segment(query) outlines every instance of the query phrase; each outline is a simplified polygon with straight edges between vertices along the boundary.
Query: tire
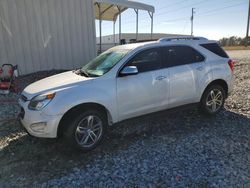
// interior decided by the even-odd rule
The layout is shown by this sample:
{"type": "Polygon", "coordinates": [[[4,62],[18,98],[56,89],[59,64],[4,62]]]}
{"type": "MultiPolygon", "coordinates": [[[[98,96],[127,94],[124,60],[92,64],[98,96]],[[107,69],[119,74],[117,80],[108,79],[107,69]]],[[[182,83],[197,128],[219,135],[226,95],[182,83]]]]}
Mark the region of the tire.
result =
{"type": "Polygon", "coordinates": [[[203,112],[208,115],[214,115],[216,114],[223,108],[225,100],[226,94],[224,88],[219,85],[214,85],[210,86],[205,90],[203,94],[200,102],[200,106],[202,111],[203,112]]]}
{"type": "Polygon", "coordinates": [[[87,152],[92,150],[95,148],[102,142],[107,129],[107,120],[106,116],[102,113],[96,110],[87,110],[72,118],[71,122],[68,127],[64,130],[64,134],[69,143],[75,147],[82,150],[82,151],[87,152]]]}

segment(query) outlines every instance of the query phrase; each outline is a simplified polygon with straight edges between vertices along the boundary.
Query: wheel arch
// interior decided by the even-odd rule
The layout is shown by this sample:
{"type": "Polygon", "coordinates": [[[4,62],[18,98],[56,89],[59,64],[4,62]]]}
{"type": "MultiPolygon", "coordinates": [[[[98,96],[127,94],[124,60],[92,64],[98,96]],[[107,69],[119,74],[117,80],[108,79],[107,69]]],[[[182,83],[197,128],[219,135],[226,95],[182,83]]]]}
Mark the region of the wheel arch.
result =
{"type": "Polygon", "coordinates": [[[214,80],[207,85],[203,91],[202,95],[200,99],[201,101],[202,97],[207,89],[213,85],[219,85],[225,90],[226,98],[228,97],[228,85],[226,81],[222,79],[218,79],[214,80]]]}
{"type": "Polygon", "coordinates": [[[112,125],[113,123],[112,117],[111,114],[108,109],[104,106],[100,104],[96,103],[81,103],[83,104],[79,104],[73,107],[66,112],[64,114],[59,123],[57,130],[57,137],[58,137],[62,136],[63,132],[63,131],[66,127],[67,126],[69,121],[70,121],[70,118],[76,116],[76,114],[80,112],[81,111],[88,109],[93,109],[97,110],[101,112],[105,115],[107,119],[108,125],[112,125]]]}

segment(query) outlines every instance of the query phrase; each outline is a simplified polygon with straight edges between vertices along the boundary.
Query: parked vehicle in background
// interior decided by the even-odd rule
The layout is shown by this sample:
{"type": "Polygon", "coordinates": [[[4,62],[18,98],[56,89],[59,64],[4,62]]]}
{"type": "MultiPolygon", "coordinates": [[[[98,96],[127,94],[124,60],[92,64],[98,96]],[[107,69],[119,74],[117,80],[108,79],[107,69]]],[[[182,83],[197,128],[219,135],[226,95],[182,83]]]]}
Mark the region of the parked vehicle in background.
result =
{"type": "Polygon", "coordinates": [[[232,90],[233,84],[233,75],[234,63],[215,41],[211,41],[200,37],[186,37],[184,38],[164,38],[154,42],[140,43],[120,46],[112,48],[98,56],[79,70],[67,72],[43,79],[30,85],[23,91],[19,102],[22,108],[20,116],[21,122],[30,134],[37,137],[54,138],[60,136],[64,136],[74,145],[85,151],[93,150],[102,140],[108,128],[114,124],[123,120],[167,109],[189,104],[199,104],[202,111],[211,115],[218,113],[223,106],[225,100],[232,90]]]}

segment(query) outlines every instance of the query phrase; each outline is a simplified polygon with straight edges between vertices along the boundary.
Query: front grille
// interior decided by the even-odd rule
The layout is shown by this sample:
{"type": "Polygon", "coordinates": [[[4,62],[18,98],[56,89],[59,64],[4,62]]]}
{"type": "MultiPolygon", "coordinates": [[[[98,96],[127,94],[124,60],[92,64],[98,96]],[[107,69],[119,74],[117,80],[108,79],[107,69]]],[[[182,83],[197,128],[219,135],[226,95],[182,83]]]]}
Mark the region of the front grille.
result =
{"type": "Polygon", "coordinates": [[[21,106],[21,110],[19,114],[20,118],[23,119],[25,115],[25,112],[23,108],[21,106]]]}
{"type": "Polygon", "coordinates": [[[25,102],[29,100],[28,99],[26,96],[22,95],[21,94],[20,99],[25,102]]]}

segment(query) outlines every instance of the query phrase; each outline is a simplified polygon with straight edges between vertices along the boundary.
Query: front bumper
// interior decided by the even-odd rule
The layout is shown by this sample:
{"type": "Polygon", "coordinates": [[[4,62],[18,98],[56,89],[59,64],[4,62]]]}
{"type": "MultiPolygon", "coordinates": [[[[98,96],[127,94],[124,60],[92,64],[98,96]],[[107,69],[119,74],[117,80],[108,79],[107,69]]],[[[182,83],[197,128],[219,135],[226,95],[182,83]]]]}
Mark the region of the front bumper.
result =
{"type": "Polygon", "coordinates": [[[37,111],[29,110],[28,107],[28,101],[26,102],[19,100],[19,104],[21,107],[21,112],[19,118],[20,123],[22,124],[29,134],[36,137],[47,138],[56,138],[57,136],[57,129],[60,121],[62,117],[62,115],[55,115],[51,116],[46,114],[42,111],[37,111]]]}

